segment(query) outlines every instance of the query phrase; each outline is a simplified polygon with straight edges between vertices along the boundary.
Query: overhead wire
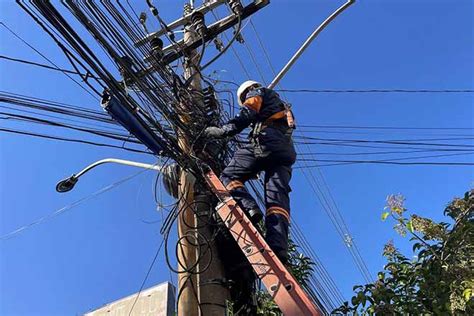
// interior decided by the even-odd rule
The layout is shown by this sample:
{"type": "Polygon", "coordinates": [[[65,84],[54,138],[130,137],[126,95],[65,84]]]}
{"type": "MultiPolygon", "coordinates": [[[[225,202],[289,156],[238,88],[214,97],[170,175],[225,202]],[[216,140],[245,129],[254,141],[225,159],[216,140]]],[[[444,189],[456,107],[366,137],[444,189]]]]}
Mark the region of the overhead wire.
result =
{"type": "MultiPolygon", "coordinates": [[[[63,68],[55,67],[40,63],[27,60],[23,59],[15,58],[2,55],[0,55],[0,59],[4,59],[5,60],[24,64],[38,67],[43,68],[50,70],[58,71],[64,73],[73,74],[78,75],[82,77],[87,77],[92,75],[89,74],[81,73],[74,70],[65,69],[63,68]]],[[[94,78],[99,80],[101,79],[99,78],[94,78]]]]}
{"type": "MultiPolygon", "coordinates": [[[[303,169],[306,178],[310,183],[310,187],[312,188],[326,212],[340,236],[346,246],[348,245],[346,241],[348,236],[350,236],[350,232],[349,232],[336,203],[330,204],[322,191],[319,191],[321,196],[317,194],[316,188],[313,184],[313,181],[317,186],[317,182],[311,170],[312,169],[303,169]]],[[[359,253],[357,248],[353,248],[347,247],[357,266],[362,275],[367,282],[371,282],[370,274],[364,259],[359,253]]],[[[264,53],[267,57],[267,61],[275,77],[276,73],[271,61],[269,58],[265,48],[263,48],[264,53]]],[[[259,38],[259,34],[253,24],[253,29],[256,37],[259,38]]],[[[262,39],[257,39],[261,47],[264,47],[262,39]]],[[[300,130],[296,132],[303,134],[300,130]]],[[[295,142],[297,149],[299,145],[295,142]]],[[[326,183],[326,187],[329,191],[329,188],[326,183]]],[[[322,177],[321,171],[318,169],[318,170],[322,177]]],[[[306,161],[302,161],[305,165],[306,161]]],[[[306,141],[303,138],[303,143],[306,141]]],[[[331,201],[334,202],[333,198],[331,201]]]]}
{"type": "Polygon", "coordinates": [[[298,125],[299,128],[316,128],[339,129],[357,129],[380,130],[474,130],[474,127],[442,127],[444,126],[436,127],[419,127],[391,126],[372,126],[350,125],[298,125]]]}
{"type": "MultiPolygon", "coordinates": [[[[310,256],[317,266],[316,271],[319,277],[314,279],[312,274],[311,279],[312,287],[317,294],[313,299],[323,303],[323,308],[329,311],[333,310],[335,306],[341,305],[343,301],[341,296],[337,296],[340,292],[332,279],[328,274],[326,269],[322,268],[322,263],[318,258],[313,255],[314,251],[310,250],[311,247],[306,243],[302,243],[300,239],[300,244],[305,254],[310,256]]],[[[259,36],[253,23],[251,23],[253,29],[261,48],[267,56],[267,62],[275,75],[276,73],[274,68],[263,45],[263,43],[259,36]]],[[[293,237],[298,235],[298,228],[293,229],[293,224],[290,228],[290,233],[293,237]]],[[[261,71],[259,65],[255,60],[252,60],[261,74],[261,71]]],[[[263,78],[262,82],[266,84],[266,82],[263,78]]],[[[308,291],[313,293],[313,290],[308,291]]]]}
{"type": "MultiPolygon", "coordinates": [[[[240,66],[246,75],[247,77],[248,80],[249,78],[250,80],[251,76],[244,63],[237,52],[233,45],[229,48],[232,50],[234,56],[237,60],[240,66]]],[[[216,13],[214,9],[212,9],[211,12],[216,20],[220,20],[220,18],[217,12],[216,13]]],[[[227,39],[225,40],[229,41],[229,39],[226,33],[223,33],[223,36],[227,39]]]]}
{"type": "Polygon", "coordinates": [[[277,89],[277,91],[289,93],[474,93],[474,89],[277,89]]]}
{"type": "Polygon", "coordinates": [[[110,144],[102,143],[80,139],[74,138],[58,137],[60,136],[49,135],[27,131],[15,129],[0,127],[0,131],[3,132],[18,134],[22,135],[35,137],[61,141],[78,143],[96,146],[103,147],[125,150],[127,151],[152,155],[152,153],[147,151],[120,146],[110,144]]]}
{"type": "MultiPolygon", "coordinates": [[[[147,114],[146,118],[151,125],[156,127],[173,154],[173,158],[193,159],[194,157],[185,155],[177,149],[175,135],[170,135],[169,129],[176,131],[183,127],[177,115],[184,114],[192,116],[201,124],[203,113],[196,107],[192,109],[182,109],[180,114],[171,107],[176,102],[191,102],[194,91],[186,91],[186,86],[179,82],[174,74],[167,67],[159,67],[157,71],[160,77],[147,74],[135,83],[137,90],[129,90],[124,92],[117,88],[115,92],[120,94],[130,104],[137,106],[147,114]],[[169,126],[156,125],[154,121],[160,121],[161,117],[169,126]],[[173,87],[173,92],[166,88],[167,85],[173,87]],[[197,116],[192,115],[196,113],[200,114],[197,116]],[[179,129],[174,129],[177,124],[179,129]],[[135,97],[141,102],[135,101],[135,97]]],[[[116,24],[108,21],[109,17],[99,6],[92,3],[66,6],[83,25],[86,20],[86,13],[93,22],[88,27],[91,34],[100,37],[101,43],[116,62],[119,55],[111,51],[115,49],[120,53],[133,59],[133,66],[142,71],[146,70],[140,61],[145,54],[145,50],[135,53],[130,45],[130,39],[138,39],[141,33],[136,30],[131,16],[127,15],[128,21],[124,18],[107,3],[104,4],[108,14],[112,16],[116,24]]],[[[70,40],[73,47],[83,60],[89,60],[89,66],[94,66],[95,76],[110,85],[115,85],[111,76],[107,73],[96,57],[92,56],[91,52],[86,52],[84,45],[76,38],[75,43],[71,42],[76,35],[71,32],[72,28],[65,23],[51,6],[35,3],[36,8],[41,12],[52,25],[60,30],[66,42],[70,40]]],[[[320,298],[330,306],[334,306],[340,299],[337,294],[334,281],[331,290],[324,290],[331,282],[327,271],[321,270],[322,279],[312,279],[311,284],[319,289],[320,298]]],[[[303,144],[312,141],[334,143],[338,146],[346,145],[351,146],[358,142],[377,142],[377,140],[357,140],[310,138],[303,136],[301,139],[303,144]]],[[[340,226],[345,238],[350,236],[340,213],[333,199],[327,197],[326,208],[335,215],[336,225],[340,226]],[[336,217],[338,212],[340,217],[336,217]]],[[[355,260],[363,271],[365,264],[359,250],[351,243],[355,260]]],[[[237,30],[226,48],[230,48],[241,30],[240,16],[237,30]]],[[[202,70],[212,63],[225,53],[225,49],[204,65],[202,70]]],[[[190,135],[206,127],[202,125],[184,131],[190,135]]],[[[409,144],[383,143],[393,145],[428,146],[422,143],[415,144],[411,141],[404,141],[409,144]]],[[[52,123],[29,117],[25,119],[48,124],[52,123]]],[[[138,75],[125,68],[129,76],[137,79],[138,75]]],[[[321,179],[316,180],[312,176],[312,181],[319,185],[324,184],[321,179]]],[[[179,215],[180,210],[176,209],[172,216],[179,215]]],[[[445,144],[430,144],[434,146],[445,146],[445,144]]],[[[256,192],[261,194],[261,188],[256,188],[256,192]]],[[[303,242],[306,253],[308,245],[303,242]]],[[[327,192],[322,194],[330,194],[329,187],[327,192]]],[[[259,67],[255,60],[251,57],[254,63],[259,67]]],[[[366,268],[363,273],[369,274],[366,268]]],[[[71,55],[70,51],[67,56],[71,55]]]]}
{"type": "MultiPolygon", "coordinates": [[[[15,32],[3,22],[0,22],[0,25],[4,26],[6,29],[18,39],[30,48],[47,61],[58,69],[61,70],[61,68],[55,63],[47,57],[32,45],[25,40],[19,35],[15,32]]],[[[80,87],[95,99],[98,100],[97,96],[87,89],[79,82],[72,77],[70,76],[68,72],[62,71],[64,74],[66,76],[80,87]]]]}
{"type": "Polygon", "coordinates": [[[103,187],[95,192],[77,200],[69,204],[54,211],[39,218],[10,232],[0,236],[0,242],[11,238],[29,229],[42,223],[66,212],[80,205],[85,202],[90,200],[112,189],[117,187],[126,182],[144,173],[150,169],[144,169],[135,173],[103,187]]]}

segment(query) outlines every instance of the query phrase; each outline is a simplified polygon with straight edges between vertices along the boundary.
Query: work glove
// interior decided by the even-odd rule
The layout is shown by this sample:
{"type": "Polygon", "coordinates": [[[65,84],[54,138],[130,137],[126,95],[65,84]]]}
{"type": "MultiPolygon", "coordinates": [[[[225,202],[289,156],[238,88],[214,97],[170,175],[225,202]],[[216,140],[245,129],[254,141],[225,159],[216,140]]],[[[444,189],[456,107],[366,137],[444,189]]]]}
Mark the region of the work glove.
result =
{"type": "Polygon", "coordinates": [[[212,138],[223,138],[224,136],[225,131],[221,128],[213,126],[209,127],[207,127],[204,132],[204,136],[212,138]]]}

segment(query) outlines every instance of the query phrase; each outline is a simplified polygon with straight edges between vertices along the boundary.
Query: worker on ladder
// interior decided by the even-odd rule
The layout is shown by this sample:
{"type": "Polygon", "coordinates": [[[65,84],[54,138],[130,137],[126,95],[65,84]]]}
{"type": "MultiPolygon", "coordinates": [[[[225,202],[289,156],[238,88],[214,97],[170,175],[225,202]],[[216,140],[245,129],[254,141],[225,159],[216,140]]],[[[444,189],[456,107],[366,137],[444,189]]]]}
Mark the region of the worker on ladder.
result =
{"type": "Polygon", "coordinates": [[[246,81],[238,89],[237,94],[238,102],[241,107],[239,114],[221,127],[208,127],[204,133],[207,137],[220,138],[234,136],[251,125],[250,142],[237,150],[231,161],[223,171],[221,175],[221,180],[233,197],[237,200],[251,220],[255,225],[264,217],[256,202],[244,185],[246,181],[256,177],[259,172],[264,171],[266,217],[265,221],[266,233],[266,241],[283,263],[288,261],[288,229],[290,218],[290,209],[289,194],[291,189],[289,184],[292,172],[292,166],[297,158],[292,139],[292,132],[295,127],[293,114],[286,103],[282,101],[275,91],[264,87],[256,81],[246,81]]]}

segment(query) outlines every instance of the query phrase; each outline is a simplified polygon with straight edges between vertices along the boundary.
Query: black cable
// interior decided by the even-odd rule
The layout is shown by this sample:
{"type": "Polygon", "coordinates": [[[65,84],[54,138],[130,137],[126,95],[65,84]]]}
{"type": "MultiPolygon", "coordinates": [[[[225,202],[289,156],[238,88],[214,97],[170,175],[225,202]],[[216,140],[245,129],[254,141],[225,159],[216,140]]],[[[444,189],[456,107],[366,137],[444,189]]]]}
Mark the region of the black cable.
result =
{"type": "MultiPolygon", "coordinates": [[[[43,54],[17,34],[11,29],[3,22],[0,22],[0,25],[2,25],[11,33],[22,42],[33,50],[42,57],[53,65],[58,69],[62,69],[43,54]]],[[[98,98],[73,78],[67,73],[63,72],[66,76],[74,82],[90,95],[97,100],[98,100],[98,98]]],[[[22,5],[20,2],[18,3],[22,5]]]]}
{"type": "Polygon", "coordinates": [[[474,93],[474,89],[279,89],[275,91],[293,93],[474,93]]]}
{"type": "Polygon", "coordinates": [[[62,141],[79,143],[96,146],[102,147],[106,147],[120,149],[133,152],[140,153],[148,154],[152,155],[152,153],[146,151],[125,147],[108,144],[94,142],[85,140],[68,138],[49,135],[18,130],[5,128],[0,127],[0,131],[4,132],[17,134],[36,137],[54,140],[58,140],[62,141]]]}
{"type": "Polygon", "coordinates": [[[234,31],[235,33],[233,37],[223,49],[215,56],[199,69],[202,71],[212,64],[213,63],[218,59],[226,52],[236,39],[238,36],[241,30],[241,17],[242,16],[238,15],[237,16],[238,21],[236,30],[234,31]]]}
{"type": "Polygon", "coordinates": [[[372,130],[370,129],[385,130],[474,130],[474,127],[408,127],[386,126],[360,126],[354,125],[356,126],[340,125],[302,125],[298,124],[298,128],[313,128],[313,127],[317,128],[340,129],[367,129],[372,130]]]}
{"type": "Polygon", "coordinates": [[[143,280],[139,290],[136,296],[129,312],[129,316],[130,316],[138,300],[141,293],[150,274],[156,261],[162,247],[164,243],[164,239],[163,238],[160,244],[156,251],[152,261],[143,280]]]}
{"type": "MultiPolygon", "coordinates": [[[[338,139],[330,138],[308,137],[294,137],[302,139],[308,144],[330,144],[338,146],[341,146],[353,144],[367,144],[387,144],[397,146],[401,145],[420,146],[426,146],[431,147],[435,146],[442,147],[448,147],[473,148],[474,145],[468,144],[459,144],[437,143],[420,142],[416,141],[413,142],[409,141],[375,140],[353,139],[338,139]],[[307,142],[307,140],[318,141],[316,142],[307,142]]],[[[296,144],[301,142],[295,141],[296,144]]]]}
{"type": "Polygon", "coordinates": [[[466,162],[406,162],[384,161],[373,161],[367,160],[363,161],[357,160],[324,160],[318,159],[312,161],[325,162],[332,162],[332,164],[309,165],[302,167],[296,166],[295,169],[308,168],[317,168],[322,167],[335,166],[355,164],[376,164],[397,165],[408,165],[412,166],[417,165],[426,165],[449,166],[474,166],[474,163],[466,162]]]}
{"type": "Polygon", "coordinates": [[[22,59],[14,58],[2,55],[0,55],[0,59],[4,59],[10,61],[21,63],[25,64],[39,67],[51,70],[59,71],[65,73],[74,74],[78,75],[82,77],[91,77],[95,79],[100,80],[100,78],[98,78],[89,74],[84,74],[76,71],[60,68],[47,65],[35,62],[22,59]]]}
{"type": "Polygon", "coordinates": [[[354,152],[356,153],[349,152],[297,152],[298,156],[307,156],[307,155],[311,156],[316,155],[323,156],[327,155],[332,156],[355,156],[368,155],[366,156],[375,155],[400,154],[413,153],[438,152],[473,152],[474,150],[454,149],[424,149],[420,150],[396,151],[388,151],[366,152],[354,152]]]}

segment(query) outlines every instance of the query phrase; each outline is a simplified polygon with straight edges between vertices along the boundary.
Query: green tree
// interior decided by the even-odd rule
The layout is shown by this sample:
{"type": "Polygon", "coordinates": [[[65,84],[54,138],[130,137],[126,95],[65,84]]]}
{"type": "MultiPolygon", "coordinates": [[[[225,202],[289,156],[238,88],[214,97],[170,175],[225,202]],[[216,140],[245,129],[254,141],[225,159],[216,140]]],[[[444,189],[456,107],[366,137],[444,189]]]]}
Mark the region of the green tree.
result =
{"type": "Polygon", "coordinates": [[[473,220],[474,206],[474,190],[465,193],[464,198],[456,198],[446,207],[444,214],[450,219],[451,223],[437,222],[413,214],[409,216],[404,206],[404,198],[400,195],[392,195],[388,197],[386,211],[382,215],[382,220],[390,218],[395,222],[394,229],[403,236],[409,235],[413,245],[414,258],[410,259],[399,251],[391,241],[384,246],[383,254],[387,260],[384,270],[378,273],[378,279],[374,283],[354,286],[355,293],[350,303],[346,302],[332,313],[375,315],[432,315],[474,315],[474,301],[473,297],[474,279],[474,224],[473,220]]]}

